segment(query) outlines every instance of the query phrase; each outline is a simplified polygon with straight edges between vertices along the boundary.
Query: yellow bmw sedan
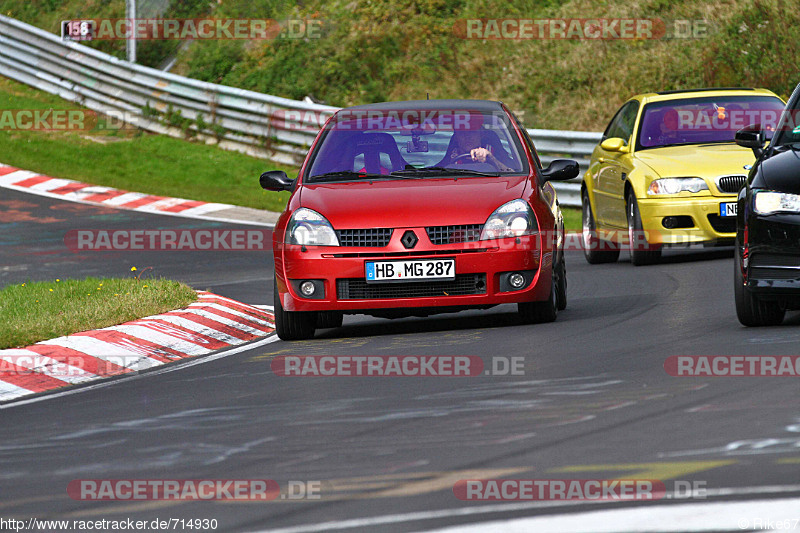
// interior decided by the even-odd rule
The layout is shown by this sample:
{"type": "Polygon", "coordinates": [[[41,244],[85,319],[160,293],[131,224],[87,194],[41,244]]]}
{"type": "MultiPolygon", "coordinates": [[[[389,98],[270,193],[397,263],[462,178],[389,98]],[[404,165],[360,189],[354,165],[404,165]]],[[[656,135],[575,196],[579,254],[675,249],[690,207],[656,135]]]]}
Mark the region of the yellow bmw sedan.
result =
{"type": "Polygon", "coordinates": [[[637,265],[653,263],[660,258],[662,247],[694,244],[713,245],[733,245],[736,229],[736,198],[755,159],[754,152],[734,144],[734,136],[737,130],[756,125],[768,132],[774,129],[784,105],[778,96],[766,89],[700,89],[635,95],[617,111],[594,150],[582,183],[582,195],[584,252],[588,263],[616,262],[622,247],[630,250],[632,264],[637,265]]]}

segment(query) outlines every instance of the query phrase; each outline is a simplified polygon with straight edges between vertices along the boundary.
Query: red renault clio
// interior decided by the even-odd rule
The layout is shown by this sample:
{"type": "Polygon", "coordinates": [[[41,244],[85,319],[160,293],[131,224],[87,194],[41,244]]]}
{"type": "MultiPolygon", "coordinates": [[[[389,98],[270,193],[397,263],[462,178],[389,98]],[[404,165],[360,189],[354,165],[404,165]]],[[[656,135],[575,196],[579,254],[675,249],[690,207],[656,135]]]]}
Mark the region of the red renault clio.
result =
{"type": "Polygon", "coordinates": [[[317,328],[341,327],[344,314],[365,314],[387,318],[415,316],[516,303],[523,323],[555,321],[558,310],[566,307],[566,270],[563,249],[563,222],[554,189],[547,181],[572,179],[579,174],[577,162],[557,159],[543,170],[531,139],[513,114],[500,102],[469,100],[426,100],[375,104],[342,109],[327,121],[317,136],[295,181],[281,171],[265,172],[259,180],[263,189],[293,192],[276,225],[273,238],[275,273],[274,302],[277,334],[284,340],[312,338],[317,328]]]}

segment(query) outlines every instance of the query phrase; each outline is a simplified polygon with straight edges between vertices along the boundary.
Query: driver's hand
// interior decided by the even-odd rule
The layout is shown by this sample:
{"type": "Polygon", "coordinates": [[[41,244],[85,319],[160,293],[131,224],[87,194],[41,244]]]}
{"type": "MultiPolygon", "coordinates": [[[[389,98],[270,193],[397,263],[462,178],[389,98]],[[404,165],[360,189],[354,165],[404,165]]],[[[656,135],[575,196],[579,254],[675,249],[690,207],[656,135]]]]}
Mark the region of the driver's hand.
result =
{"type": "Polygon", "coordinates": [[[486,162],[486,158],[491,154],[486,148],[480,147],[471,150],[470,153],[473,161],[481,162],[482,163],[486,162]]]}

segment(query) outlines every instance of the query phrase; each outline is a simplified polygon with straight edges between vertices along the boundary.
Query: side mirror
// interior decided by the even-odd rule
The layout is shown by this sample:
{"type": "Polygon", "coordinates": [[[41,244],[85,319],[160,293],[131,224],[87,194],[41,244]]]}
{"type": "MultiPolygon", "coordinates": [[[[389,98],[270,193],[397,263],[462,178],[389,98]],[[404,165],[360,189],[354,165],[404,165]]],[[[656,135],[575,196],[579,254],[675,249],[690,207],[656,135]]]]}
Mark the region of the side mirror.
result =
{"type": "Polygon", "coordinates": [[[601,141],[600,147],[604,150],[608,152],[627,152],[627,145],[625,141],[621,138],[617,137],[612,137],[601,141]]]}
{"type": "Polygon", "coordinates": [[[765,135],[760,124],[754,124],[739,130],[735,133],[735,143],[740,146],[752,149],[756,157],[759,158],[762,154],[765,141],[765,135]]]}
{"type": "Polygon", "coordinates": [[[263,189],[271,191],[288,191],[292,189],[294,184],[294,180],[289,179],[287,175],[284,171],[266,171],[260,177],[260,184],[263,189]]]}
{"type": "Polygon", "coordinates": [[[548,167],[542,171],[542,181],[562,181],[571,179],[576,177],[579,175],[580,169],[578,162],[573,160],[557,159],[552,161],[548,167]]]}

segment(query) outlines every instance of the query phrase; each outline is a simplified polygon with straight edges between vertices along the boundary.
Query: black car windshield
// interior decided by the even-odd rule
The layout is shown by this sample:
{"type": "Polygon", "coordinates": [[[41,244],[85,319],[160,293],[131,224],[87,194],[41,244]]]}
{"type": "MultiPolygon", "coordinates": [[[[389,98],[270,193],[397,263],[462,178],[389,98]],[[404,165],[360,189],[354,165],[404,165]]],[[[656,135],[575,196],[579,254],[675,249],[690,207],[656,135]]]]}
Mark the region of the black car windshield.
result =
{"type": "Polygon", "coordinates": [[[782,116],[779,124],[778,131],[775,135],[773,143],[774,146],[783,145],[796,144],[800,143],[800,96],[789,102],[782,116]]]}
{"type": "Polygon", "coordinates": [[[506,113],[502,111],[479,111],[464,109],[439,109],[361,110],[357,108],[339,111],[327,126],[319,145],[313,154],[304,178],[307,183],[339,181],[371,181],[377,179],[422,179],[449,175],[461,177],[492,176],[527,173],[529,168],[524,151],[506,113]]]}
{"type": "Polygon", "coordinates": [[[759,122],[767,133],[767,138],[771,138],[777,127],[777,123],[784,106],[779,98],[766,96],[726,96],[678,99],[647,104],[642,113],[636,149],[643,149],[677,145],[733,142],[736,131],[759,122]]]}

